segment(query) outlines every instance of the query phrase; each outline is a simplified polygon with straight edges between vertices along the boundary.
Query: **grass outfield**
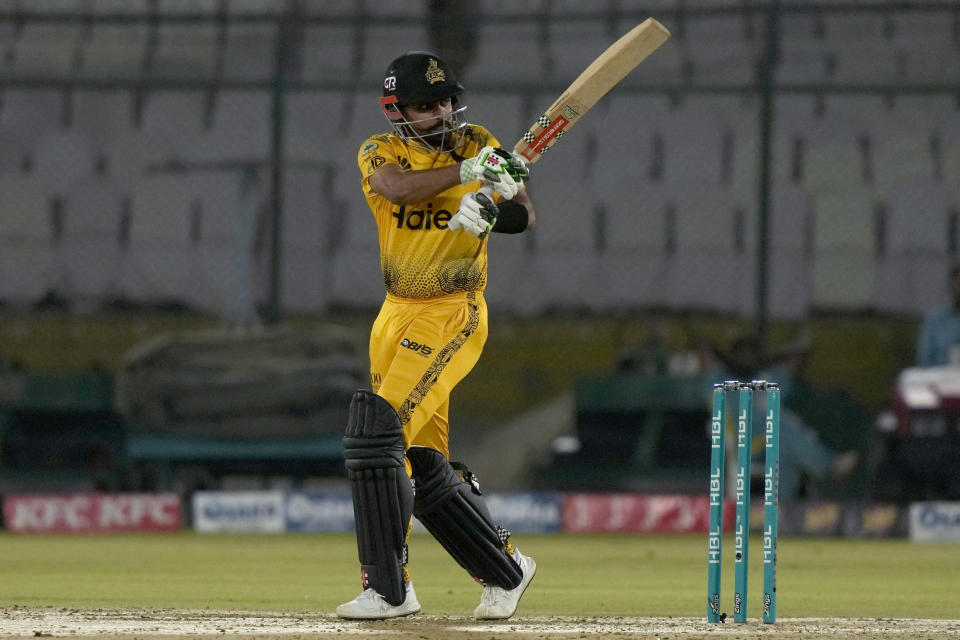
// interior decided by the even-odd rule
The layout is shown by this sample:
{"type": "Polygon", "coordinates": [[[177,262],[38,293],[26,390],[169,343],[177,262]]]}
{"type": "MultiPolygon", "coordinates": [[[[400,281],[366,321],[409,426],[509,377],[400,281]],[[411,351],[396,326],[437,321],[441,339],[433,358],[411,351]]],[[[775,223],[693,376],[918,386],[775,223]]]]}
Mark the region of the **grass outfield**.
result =
{"type": "MultiPolygon", "coordinates": [[[[3,557],[0,606],[108,608],[157,608],[332,612],[336,604],[354,597],[360,588],[353,535],[202,535],[186,532],[172,535],[35,536],[0,534],[3,557]]],[[[519,535],[515,541],[538,561],[538,575],[521,603],[520,616],[617,616],[700,617],[705,614],[706,536],[645,537],[556,535],[552,536],[519,535]]],[[[953,618],[958,617],[960,549],[957,545],[911,544],[904,540],[888,541],[781,539],[778,615],[789,618],[848,617],[905,618],[953,618]]],[[[411,571],[424,614],[465,616],[471,613],[481,591],[428,535],[411,538],[411,571]]],[[[760,538],[752,541],[749,616],[759,616],[761,580],[760,538]]],[[[724,610],[732,614],[732,538],[725,540],[724,610]]]]}

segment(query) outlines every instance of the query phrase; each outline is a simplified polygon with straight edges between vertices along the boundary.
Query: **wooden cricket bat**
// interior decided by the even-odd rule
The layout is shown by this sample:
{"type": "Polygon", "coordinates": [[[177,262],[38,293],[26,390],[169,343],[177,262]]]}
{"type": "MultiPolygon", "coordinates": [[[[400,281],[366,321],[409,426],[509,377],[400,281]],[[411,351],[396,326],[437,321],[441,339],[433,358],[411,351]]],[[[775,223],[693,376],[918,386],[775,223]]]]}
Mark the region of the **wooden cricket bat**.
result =
{"type": "Polygon", "coordinates": [[[590,64],[530,128],[514,146],[514,152],[522,156],[529,163],[534,163],[571,128],[605,95],[631,71],[665,42],[670,36],[670,32],[657,20],[648,18],[616,41],[590,64]]]}
{"type": "MultiPolygon", "coordinates": [[[[609,47],[588,66],[515,144],[513,151],[523,157],[529,163],[534,163],[571,128],[605,95],[631,71],[665,42],[670,36],[670,31],[654,18],[648,18],[624,35],[609,47]]],[[[489,197],[493,194],[493,187],[486,184],[479,190],[489,197]]],[[[474,258],[478,255],[487,236],[483,235],[474,258]]]]}

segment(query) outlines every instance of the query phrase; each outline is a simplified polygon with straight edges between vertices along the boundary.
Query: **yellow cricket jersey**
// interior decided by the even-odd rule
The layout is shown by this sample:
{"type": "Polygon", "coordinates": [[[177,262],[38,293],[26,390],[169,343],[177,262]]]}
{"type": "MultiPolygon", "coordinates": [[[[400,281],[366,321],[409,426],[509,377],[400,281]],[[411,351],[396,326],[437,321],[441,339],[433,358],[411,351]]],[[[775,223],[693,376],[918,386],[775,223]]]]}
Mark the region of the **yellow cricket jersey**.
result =
{"type": "MultiPolygon", "coordinates": [[[[447,222],[457,212],[462,195],[480,188],[480,182],[456,186],[440,193],[426,201],[410,205],[397,205],[371,190],[368,178],[385,163],[395,163],[404,170],[420,170],[447,166],[457,163],[450,153],[437,154],[408,143],[393,132],[371,136],[360,146],[358,162],[362,175],[362,187],[368,203],[375,217],[379,232],[381,267],[387,292],[394,296],[411,299],[426,299],[460,292],[483,291],[487,281],[487,251],[485,242],[478,254],[481,240],[464,230],[452,232],[447,229],[447,222]]],[[[458,151],[462,158],[476,156],[485,145],[500,146],[495,137],[481,125],[467,125],[464,144],[458,151]]]]}

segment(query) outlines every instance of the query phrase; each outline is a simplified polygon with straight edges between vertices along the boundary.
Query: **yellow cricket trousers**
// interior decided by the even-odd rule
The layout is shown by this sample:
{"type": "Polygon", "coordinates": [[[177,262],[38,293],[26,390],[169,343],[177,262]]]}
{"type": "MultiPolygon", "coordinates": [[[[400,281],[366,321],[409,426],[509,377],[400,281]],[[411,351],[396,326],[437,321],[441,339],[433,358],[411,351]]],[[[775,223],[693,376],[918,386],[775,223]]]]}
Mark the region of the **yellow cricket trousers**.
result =
{"type": "Polygon", "coordinates": [[[488,334],[486,303],[481,292],[468,292],[421,300],[402,299],[388,294],[372,327],[369,346],[372,390],[385,399],[396,409],[403,427],[406,446],[424,446],[438,450],[449,459],[449,396],[454,386],[469,373],[478,361],[488,334]]]}

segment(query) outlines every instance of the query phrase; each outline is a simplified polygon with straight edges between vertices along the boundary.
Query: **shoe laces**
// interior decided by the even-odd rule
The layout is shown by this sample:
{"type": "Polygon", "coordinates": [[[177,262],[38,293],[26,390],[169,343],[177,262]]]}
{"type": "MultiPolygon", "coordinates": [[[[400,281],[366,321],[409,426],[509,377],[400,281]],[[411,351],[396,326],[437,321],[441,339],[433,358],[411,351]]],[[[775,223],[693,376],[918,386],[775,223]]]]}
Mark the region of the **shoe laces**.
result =
{"type": "Polygon", "coordinates": [[[375,602],[383,597],[375,591],[377,590],[371,588],[367,588],[357,597],[357,601],[371,601],[375,602]]]}
{"type": "Polygon", "coordinates": [[[481,604],[490,605],[496,604],[499,599],[505,595],[506,591],[500,587],[488,586],[484,588],[481,597],[481,604]]]}

